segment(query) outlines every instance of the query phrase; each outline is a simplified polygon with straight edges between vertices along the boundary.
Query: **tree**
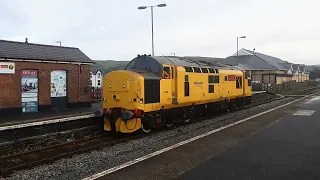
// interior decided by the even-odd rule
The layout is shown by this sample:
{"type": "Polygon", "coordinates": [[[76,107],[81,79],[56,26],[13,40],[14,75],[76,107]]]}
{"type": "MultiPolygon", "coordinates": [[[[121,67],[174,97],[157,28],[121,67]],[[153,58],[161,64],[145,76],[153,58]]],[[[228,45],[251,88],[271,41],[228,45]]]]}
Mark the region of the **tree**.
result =
{"type": "Polygon", "coordinates": [[[311,79],[315,79],[320,78],[320,67],[315,67],[310,73],[309,79],[310,78],[311,79]]]}

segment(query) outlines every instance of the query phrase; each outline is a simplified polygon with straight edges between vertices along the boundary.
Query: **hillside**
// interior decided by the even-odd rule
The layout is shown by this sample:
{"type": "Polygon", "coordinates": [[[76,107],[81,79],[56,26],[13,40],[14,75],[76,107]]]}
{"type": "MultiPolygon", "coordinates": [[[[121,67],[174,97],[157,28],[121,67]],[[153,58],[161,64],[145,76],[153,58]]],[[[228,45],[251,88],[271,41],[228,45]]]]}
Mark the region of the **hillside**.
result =
{"type": "Polygon", "coordinates": [[[125,67],[128,63],[130,61],[118,61],[110,60],[107,60],[103,61],[94,61],[96,62],[92,67],[92,72],[95,73],[99,70],[100,72],[101,70],[102,74],[106,74],[111,71],[121,69],[125,67]]]}

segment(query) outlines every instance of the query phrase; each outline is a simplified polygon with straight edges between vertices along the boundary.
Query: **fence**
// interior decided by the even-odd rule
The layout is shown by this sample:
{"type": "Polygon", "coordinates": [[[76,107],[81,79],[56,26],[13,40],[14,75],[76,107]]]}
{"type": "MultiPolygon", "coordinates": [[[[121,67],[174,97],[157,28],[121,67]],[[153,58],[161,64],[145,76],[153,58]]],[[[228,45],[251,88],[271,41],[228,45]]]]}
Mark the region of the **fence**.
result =
{"type": "Polygon", "coordinates": [[[299,82],[293,81],[289,81],[281,84],[274,84],[256,83],[252,83],[252,90],[255,91],[266,91],[272,93],[282,93],[286,91],[296,90],[300,89],[314,86],[319,85],[319,82],[311,81],[299,82]]]}
{"type": "Polygon", "coordinates": [[[96,88],[92,87],[91,90],[91,101],[94,102],[101,101],[102,99],[102,88],[96,88]]]}

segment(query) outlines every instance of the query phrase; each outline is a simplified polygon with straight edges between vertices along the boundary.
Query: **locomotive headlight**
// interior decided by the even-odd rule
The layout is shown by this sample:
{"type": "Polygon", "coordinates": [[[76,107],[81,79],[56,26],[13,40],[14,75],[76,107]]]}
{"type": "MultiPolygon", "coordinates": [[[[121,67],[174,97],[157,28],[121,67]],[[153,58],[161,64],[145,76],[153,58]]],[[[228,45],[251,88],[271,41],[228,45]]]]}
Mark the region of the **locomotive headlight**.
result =
{"type": "Polygon", "coordinates": [[[124,83],[122,87],[125,88],[126,86],[124,83]]]}
{"type": "Polygon", "coordinates": [[[141,98],[139,102],[141,104],[143,104],[143,98],[141,98]]]}
{"type": "Polygon", "coordinates": [[[113,87],[111,86],[113,85],[109,84],[109,88],[113,87]]]}

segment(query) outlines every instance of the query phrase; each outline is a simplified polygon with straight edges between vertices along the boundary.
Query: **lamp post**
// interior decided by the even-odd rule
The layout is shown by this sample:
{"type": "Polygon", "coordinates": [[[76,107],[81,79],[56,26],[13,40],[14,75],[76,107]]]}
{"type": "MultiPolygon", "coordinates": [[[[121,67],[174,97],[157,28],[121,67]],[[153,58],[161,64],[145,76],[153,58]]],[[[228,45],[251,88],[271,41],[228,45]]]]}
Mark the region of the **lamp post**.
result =
{"type": "Polygon", "coordinates": [[[242,37],[237,37],[237,66],[239,64],[238,59],[238,39],[241,38],[246,38],[246,36],[240,36],[242,37]]]}
{"type": "Polygon", "coordinates": [[[58,42],[61,47],[61,41],[56,41],[57,44],[58,42]]]}
{"type": "Polygon", "coordinates": [[[150,7],[151,9],[151,21],[152,25],[151,23],[152,29],[152,56],[154,56],[154,40],[153,25],[153,8],[156,7],[166,7],[166,4],[162,3],[164,4],[160,4],[151,6],[139,6],[138,9],[141,10],[146,9],[150,7]]]}

